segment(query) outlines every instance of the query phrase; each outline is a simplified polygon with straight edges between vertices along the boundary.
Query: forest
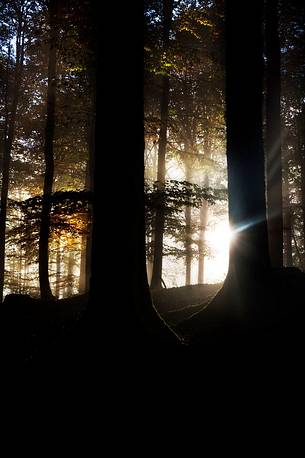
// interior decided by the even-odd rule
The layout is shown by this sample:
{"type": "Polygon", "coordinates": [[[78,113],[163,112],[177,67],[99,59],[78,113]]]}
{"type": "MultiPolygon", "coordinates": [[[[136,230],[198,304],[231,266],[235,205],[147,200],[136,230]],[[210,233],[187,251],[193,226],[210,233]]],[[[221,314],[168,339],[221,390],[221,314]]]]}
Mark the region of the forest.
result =
{"type": "Polygon", "coordinates": [[[106,29],[107,8],[92,0],[0,0],[0,186],[0,295],[2,306],[1,337],[8,361],[12,366],[92,369],[98,359],[114,352],[123,364],[142,361],[143,351],[149,365],[195,354],[229,353],[233,349],[282,349],[288,343],[302,348],[305,281],[305,8],[299,1],[257,0],[247,10],[234,0],[145,0],[121,5],[113,30],[106,29]]]}
{"type": "Polygon", "coordinates": [[[152,302],[163,319],[187,346],[202,348],[212,342],[223,348],[224,343],[251,341],[253,346],[260,339],[278,343],[285,323],[300,339],[300,334],[294,327],[296,319],[301,324],[304,304],[305,210],[304,127],[304,7],[301,2],[270,0],[254,2],[248,12],[236,1],[177,1],[144,1],[144,49],[145,215],[146,267],[152,302]]]}

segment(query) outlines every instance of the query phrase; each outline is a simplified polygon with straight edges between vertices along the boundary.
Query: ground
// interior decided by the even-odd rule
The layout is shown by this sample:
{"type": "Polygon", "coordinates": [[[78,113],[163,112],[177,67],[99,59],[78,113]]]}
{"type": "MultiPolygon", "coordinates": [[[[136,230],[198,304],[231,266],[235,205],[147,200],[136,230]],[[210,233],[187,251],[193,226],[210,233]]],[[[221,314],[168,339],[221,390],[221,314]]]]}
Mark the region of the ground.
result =
{"type": "Polygon", "coordinates": [[[88,295],[79,295],[66,299],[44,302],[26,295],[16,294],[11,294],[6,296],[2,306],[2,318],[0,324],[0,328],[2,348],[2,360],[9,361],[11,367],[20,367],[29,363],[39,357],[42,352],[52,346],[56,341],[69,332],[81,317],[86,307],[88,300],[88,295]]]}
{"type": "MultiPolygon", "coordinates": [[[[250,289],[243,288],[244,300],[235,290],[230,299],[230,289],[222,288],[222,284],[212,285],[196,285],[178,288],[165,289],[152,294],[154,305],[162,317],[182,338],[184,345],[177,341],[178,359],[185,355],[197,355],[200,362],[203,354],[206,362],[208,358],[224,362],[226,357],[233,354],[242,357],[244,353],[255,355],[272,354],[271,358],[282,358],[285,353],[300,357],[303,353],[305,338],[304,328],[305,312],[305,274],[297,269],[288,268],[270,271],[262,282],[254,281],[250,289]]],[[[120,353],[122,339],[116,332],[115,323],[101,323],[97,320],[88,320],[87,306],[88,296],[80,295],[67,299],[46,303],[20,295],[8,295],[2,306],[1,334],[3,355],[14,366],[24,366],[29,367],[42,364],[65,367],[69,364],[76,366],[89,368],[94,359],[101,361],[116,347],[120,353]]],[[[145,345],[142,333],[135,337],[133,350],[139,353],[138,357],[142,364],[141,352],[146,352],[147,360],[151,361],[149,354],[154,358],[153,354],[165,355],[166,365],[172,356],[166,350],[161,343],[155,352],[155,340],[145,345]]],[[[130,331],[124,337],[126,346],[131,338],[130,331]]]]}
{"type": "Polygon", "coordinates": [[[172,326],[175,326],[195,313],[203,309],[216,293],[221,288],[222,284],[204,284],[202,285],[193,285],[166,289],[162,289],[161,291],[152,292],[152,296],[154,304],[158,311],[167,323],[172,326]]]}

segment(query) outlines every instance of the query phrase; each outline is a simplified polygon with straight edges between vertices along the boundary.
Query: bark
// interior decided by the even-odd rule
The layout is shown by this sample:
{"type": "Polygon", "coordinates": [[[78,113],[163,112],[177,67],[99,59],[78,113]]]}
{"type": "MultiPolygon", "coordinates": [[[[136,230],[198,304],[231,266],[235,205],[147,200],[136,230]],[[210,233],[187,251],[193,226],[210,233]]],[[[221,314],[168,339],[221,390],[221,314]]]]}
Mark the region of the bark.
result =
{"type": "MultiPolygon", "coordinates": [[[[153,306],[147,280],[145,251],[144,188],[143,96],[139,88],[143,87],[143,46],[137,35],[127,33],[125,47],[127,52],[123,52],[119,64],[113,53],[101,46],[102,51],[98,51],[97,81],[102,81],[105,88],[104,77],[108,75],[110,87],[115,90],[97,91],[96,110],[97,111],[93,207],[93,228],[92,271],[90,283],[89,304],[82,320],[87,327],[89,339],[93,340],[96,356],[102,344],[105,357],[118,367],[130,367],[135,357],[141,359],[140,365],[147,360],[152,361],[146,349],[159,347],[158,342],[162,341],[160,354],[164,354],[167,347],[176,346],[179,341],[156,312],[153,306]],[[117,125],[113,121],[117,116],[117,106],[120,106],[120,118],[126,120],[120,127],[120,138],[127,138],[131,146],[130,154],[121,154],[120,159],[120,167],[117,167],[117,154],[101,154],[105,149],[105,139],[101,132],[106,131],[113,138],[117,138],[117,125]],[[121,184],[124,195],[120,208],[120,212],[114,211],[113,199],[106,199],[101,206],[100,195],[109,195],[109,184],[113,174],[104,171],[111,172],[115,170],[116,178],[121,184]],[[119,68],[131,68],[134,72],[128,83],[128,91],[125,84],[113,84],[113,76],[104,71],[105,56],[109,66],[119,75],[119,68]],[[116,222],[105,226],[105,215],[111,214],[116,222]],[[124,230],[124,244],[115,243],[122,238],[122,230],[124,230]],[[107,300],[103,300],[103,288],[108,293],[107,300]],[[107,268],[100,269],[107,258],[107,268]],[[118,283],[118,273],[123,272],[118,283]],[[103,321],[104,325],[102,333],[100,325],[103,321]]],[[[130,2],[123,6],[119,20],[120,26],[127,29],[126,15],[131,14],[143,24],[143,11],[139,2],[130,2]]],[[[101,24],[97,24],[97,38],[100,37],[101,24]]],[[[100,14],[94,15],[100,22],[100,14]]]]}
{"type": "Polygon", "coordinates": [[[54,172],[54,160],[53,149],[55,122],[56,77],[57,31],[57,0],[51,0],[49,6],[50,34],[49,59],[48,66],[48,81],[47,104],[47,112],[45,132],[44,154],[45,160],[45,170],[43,192],[42,206],[40,227],[39,240],[39,276],[40,294],[42,299],[48,299],[53,298],[49,280],[49,243],[50,221],[51,201],[54,172]]]}
{"type": "Polygon", "coordinates": [[[267,73],[266,82],[267,86],[266,99],[266,140],[267,174],[267,207],[269,242],[269,248],[271,263],[274,267],[283,267],[283,212],[282,179],[281,134],[280,105],[280,95],[281,91],[280,76],[280,45],[278,31],[278,0],[266,0],[266,49],[267,65],[266,69],[267,73]]]}
{"type": "Polygon", "coordinates": [[[235,279],[253,281],[256,276],[261,276],[270,266],[266,213],[265,188],[265,173],[264,152],[262,134],[262,100],[263,78],[263,50],[262,27],[263,1],[259,0],[251,5],[251,15],[240,10],[240,4],[233,0],[227,0],[226,5],[226,108],[227,142],[228,183],[229,203],[229,219],[231,227],[236,233],[235,241],[230,245],[230,256],[228,278],[235,279]]]}
{"type": "MultiPolygon", "coordinates": [[[[169,96],[169,77],[165,74],[162,78],[162,88],[160,104],[161,123],[160,128],[158,150],[158,171],[157,175],[158,185],[160,192],[164,189],[166,165],[165,160],[166,155],[167,139],[168,118],[169,96]]],[[[156,289],[162,289],[162,269],[163,247],[163,240],[165,223],[164,206],[163,198],[161,200],[159,207],[156,211],[155,220],[155,226],[154,231],[155,235],[153,269],[151,285],[151,288],[156,289]]],[[[163,7],[163,48],[166,52],[168,46],[173,7],[173,0],[164,0],[163,7]]]]}

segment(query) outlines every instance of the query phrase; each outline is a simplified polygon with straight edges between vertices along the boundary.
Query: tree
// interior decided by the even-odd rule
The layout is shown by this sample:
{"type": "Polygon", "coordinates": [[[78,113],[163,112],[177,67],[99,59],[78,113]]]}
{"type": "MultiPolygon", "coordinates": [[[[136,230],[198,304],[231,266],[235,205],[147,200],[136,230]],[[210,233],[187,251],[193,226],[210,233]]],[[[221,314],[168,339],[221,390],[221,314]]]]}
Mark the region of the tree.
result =
{"type": "MultiPolygon", "coordinates": [[[[131,34],[126,34],[129,42],[124,44],[130,52],[122,54],[120,63],[109,49],[105,50],[109,67],[117,70],[125,66],[133,69],[128,82],[128,92],[125,85],[115,85],[116,91],[100,91],[100,75],[104,74],[103,65],[105,57],[104,49],[98,48],[96,108],[95,149],[92,250],[92,272],[90,286],[90,304],[88,308],[88,321],[97,329],[102,321],[95,319],[103,314],[103,322],[114,325],[105,326],[103,333],[98,332],[108,349],[111,344],[111,349],[120,356],[120,364],[122,355],[126,355],[128,361],[146,350],[147,346],[159,348],[164,352],[168,346],[176,346],[179,340],[161,318],[153,305],[148,285],[145,258],[144,186],[143,115],[143,102],[138,89],[143,85],[142,72],[143,68],[141,40],[131,34]],[[118,170],[120,186],[124,191],[124,202],[119,213],[113,207],[112,199],[107,199],[102,207],[99,199],[101,191],[109,195],[109,182],[104,182],[100,178],[105,166],[105,159],[98,153],[104,149],[104,138],[98,133],[105,128],[115,135],[117,125],[111,121],[117,116],[116,107],[123,100],[120,111],[122,117],[126,120],[121,127],[122,138],[128,138],[131,155],[123,154],[121,158],[121,165],[118,170]],[[114,307],[109,306],[101,308],[99,304],[101,281],[109,291],[115,292],[114,307]],[[125,227],[124,245],[107,243],[101,237],[101,233],[111,240],[120,240],[122,233],[122,221],[128,222],[125,227]],[[108,211],[115,216],[118,224],[111,226],[111,232],[105,224],[103,216],[108,211]],[[101,274],[100,266],[107,249],[108,268],[101,274]],[[117,279],[118,259],[120,259],[120,268],[124,274],[120,279],[120,287],[118,288],[117,279]],[[108,118],[103,117],[106,103],[108,118]],[[113,254],[114,244],[117,249],[115,257],[113,254]]],[[[126,15],[133,18],[141,24],[143,12],[139,3],[122,5],[121,15],[118,19],[118,27],[127,32],[129,25],[125,21],[126,15]]],[[[117,158],[110,154],[107,158],[110,170],[117,168],[117,158]]],[[[109,72],[107,82],[114,89],[113,77],[109,72]]]]}
{"type": "MultiPolygon", "coordinates": [[[[162,78],[162,89],[160,103],[160,111],[161,117],[159,138],[158,161],[158,172],[157,179],[160,190],[164,187],[165,177],[165,160],[167,140],[168,115],[169,99],[169,76],[165,74],[162,78]]],[[[164,211],[162,203],[156,213],[154,236],[154,249],[153,268],[151,284],[151,288],[157,289],[162,287],[162,267],[163,245],[164,223],[164,211]]],[[[168,47],[170,35],[170,31],[173,9],[173,0],[164,0],[163,5],[163,52],[166,53],[168,47]]]]}
{"type": "Polygon", "coordinates": [[[41,218],[39,240],[39,278],[41,297],[43,299],[49,299],[53,297],[49,281],[49,242],[50,220],[51,201],[54,173],[54,161],[53,148],[55,121],[56,76],[57,33],[58,34],[57,22],[58,4],[57,0],[50,0],[49,5],[50,42],[49,47],[48,80],[47,107],[47,111],[45,133],[44,154],[45,158],[45,170],[43,192],[43,198],[41,214],[41,218]]]}
{"type": "Polygon", "coordinates": [[[265,194],[265,167],[262,134],[263,45],[262,24],[263,2],[259,0],[252,5],[251,14],[244,13],[242,20],[239,14],[240,5],[232,0],[227,0],[226,5],[226,113],[227,135],[228,186],[229,198],[229,216],[231,227],[236,235],[236,241],[231,244],[228,280],[235,278],[242,283],[253,282],[254,278],[263,274],[270,266],[268,250],[268,243],[265,194]],[[239,66],[241,55],[243,59],[243,73],[239,66]]]}
{"type": "Polygon", "coordinates": [[[275,267],[283,267],[283,203],[282,180],[281,135],[281,116],[280,102],[281,92],[280,88],[281,84],[280,67],[280,45],[278,31],[278,0],[266,0],[266,25],[265,29],[266,43],[266,56],[267,60],[266,75],[266,142],[267,186],[267,208],[269,240],[269,245],[271,264],[275,267]]]}
{"type": "Polygon", "coordinates": [[[263,80],[263,35],[262,30],[263,0],[256,2],[252,6],[250,14],[234,0],[227,0],[225,8],[226,64],[226,122],[228,181],[229,219],[233,237],[230,246],[228,273],[222,288],[204,309],[179,325],[178,329],[184,335],[189,335],[195,344],[206,344],[209,339],[214,339],[218,345],[222,345],[227,335],[264,321],[265,314],[272,313],[274,304],[266,304],[264,295],[266,291],[266,280],[270,272],[265,192],[265,164],[262,128],[263,80]],[[243,72],[240,67],[241,57],[243,62],[243,72]]]}
{"type": "MultiPolygon", "coordinates": [[[[14,72],[12,94],[10,97],[11,102],[9,106],[9,71],[11,55],[11,44],[9,41],[8,48],[7,75],[6,84],[5,107],[5,124],[3,136],[2,178],[1,196],[0,209],[0,304],[3,298],[5,259],[5,235],[7,212],[7,206],[9,186],[9,181],[11,157],[12,148],[15,134],[16,117],[21,86],[23,70],[24,60],[27,8],[28,8],[27,2],[21,3],[20,9],[16,4],[15,8],[16,38],[15,42],[16,54],[14,68],[14,72]]],[[[7,38],[10,42],[11,37],[7,38]]]]}

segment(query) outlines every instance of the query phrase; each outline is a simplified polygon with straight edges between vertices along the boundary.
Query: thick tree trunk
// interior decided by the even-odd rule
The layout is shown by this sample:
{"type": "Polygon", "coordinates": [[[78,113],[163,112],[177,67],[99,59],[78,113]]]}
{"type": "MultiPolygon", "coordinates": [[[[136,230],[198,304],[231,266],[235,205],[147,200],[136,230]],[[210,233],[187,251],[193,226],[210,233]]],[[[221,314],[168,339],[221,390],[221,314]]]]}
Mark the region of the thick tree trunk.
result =
{"type": "MultiPolygon", "coordinates": [[[[125,85],[115,85],[115,91],[97,91],[97,112],[94,180],[92,272],[90,286],[89,303],[86,314],[86,320],[90,325],[90,337],[99,341],[106,350],[105,355],[117,366],[128,364],[128,368],[136,356],[141,365],[146,360],[152,361],[147,349],[160,349],[160,354],[164,355],[168,347],[176,346],[179,341],[160,317],[153,306],[147,280],[145,253],[144,184],[144,161],[143,98],[139,90],[143,85],[143,47],[138,37],[127,33],[126,52],[122,53],[120,64],[112,53],[106,51],[107,60],[111,68],[133,68],[133,77],[129,79],[127,92],[125,85]],[[123,154],[121,158],[122,164],[117,170],[124,193],[124,199],[119,213],[113,209],[113,199],[107,199],[102,207],[99,197],[101,190],[105,193],[109,192],[109,180],[106,185],[101,178],[105,172],[105,156],[99,153],[104,149],[104,137],[99,134],[105,130],[115,137],[116,125],[113,121],[117,115],[117,105],[120,105],[120,116],[127,121],[122,124],[120,132],[121,138],[128,138],[132,154],[123,154]],[[124,226],[124,244],[106,243],[102,235],[109,237],[108,227],[105,228],[105,214],[113,214],[117,224],[111,225],[111,241],[121,240],[122,234],[122,221],[127,222],[124,226]],[[105,307],[101,305],[104,288],[111,293],[105,307]],[[108,256],[107,268],[101,272],[101,264],[105,258],[105,248],[108,256]],[[120,259],[119,267],[123,274],[118,283],[118,259],[120,259]],[[99,332],[101,320],[105,324],[103,332],[99,332]],[[105,118],[105,102],[107,115],[105,118]]],[[[126,17],[132,13],[133,18],[143,22],[143,9],[137,1],[123,5],[118,24],[127,32],[126,17]]],[[[101,81],[104,75],[105,49],[99,55],[97,70],[97,81],[101,81]]],[[[117,165],[117,156],[109,153],[108,158],[109,170],[114,170],[117,165]]],[[[95,343],[94,348],[99,350],[101,346],[95,343]]],[[[108,76],[112,88],[112,78],[108,76]]]]}
{"type": "Polygon", "coordinates": [[[283,208],[282,185],[282,168],[281,145],[280,95],[280,47],[278,31],[278,0],[266,0],[266,38],[267,76],[266,81],[267,85],[266,100],[266,146],[267,168],[267,208],[270,258],[271,264],[275,267],[283,267],[283,208]]]}
{"type": "MultiPolygon", "coordinates": [[[[158,154],[158,172],[157,176],[158,184],[158,189],[162,192],[164,188],[166,164],[165,159],[166,154],[168,119],[169,95],[169,77],[165,74],[162,78],[162,89],[160,105],[161,120],[159,137],[158,154]]],[[[151,288],[156,289],[162,289],[162,269],[163,247],[163,239],[165,223],[164,206],[163,198],[159,206],[160,207],[156,210],[154,234],[155,240],[153,254],[153,270],[151,284],[151,288]]],[[[173,0],[164,0],[163,7],[163,49],[166,51],[168,47],[170,30],[173,8],[173,0]]]]}
{"type": "Polygon", "coordinates": [[[10,109],[8,111],[8,78],[7,81],[5,109],[6,113],[5,117],[4,140],[4,145],[2,165],[2,181],[0,203],[0,304],[3,300],[4,277],[5,269],[5,234],[7,211],[7,203],[9,187],[9,176],[11,157],[12,146],[14,141],[16,118],[23,69],[24,51],[24,25],[20,16],[16,39],[16,57],[13,92],[12,101],[10,109]]]}
{"type": "Polygon", "coordinates": [[[45,161],[45,170],[43,192],[41,217],[39,239],[39,275],[40,293],[42,299],[48,299],[53,298],[49,280],[49,243],[50,221],[51,201],[54,172],[54,160],[53,149],[55,122],[56,77],[57,31],[57,0],[51,0],[49,4],[50,36],[48,71],[47,113],[45,133],[44,153],[45,161]]]}
{"type": "Polygon", "coordinates": [[[242,279],[250,281],[264,273],[270,267],[266,213],[265,190],[265,169],[262,133],[262,100],[263,78],[263,48],[262,29],[263,1],[259,0],[251,5],[251,14],[244,13],[241,18],[240,4],[233,0],[227,0],[226,5],[226,107],[227,141],[228,182],[229,202],[229,218],[231,227],[236,235],[234,240],[230,247],[230,255],[228,279],[237,279],[242,283],[242,279]]]}

